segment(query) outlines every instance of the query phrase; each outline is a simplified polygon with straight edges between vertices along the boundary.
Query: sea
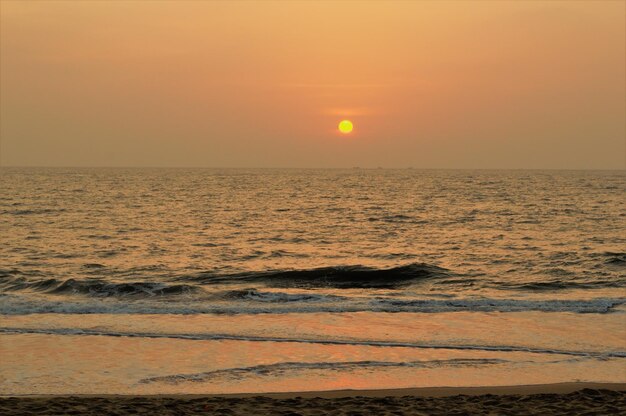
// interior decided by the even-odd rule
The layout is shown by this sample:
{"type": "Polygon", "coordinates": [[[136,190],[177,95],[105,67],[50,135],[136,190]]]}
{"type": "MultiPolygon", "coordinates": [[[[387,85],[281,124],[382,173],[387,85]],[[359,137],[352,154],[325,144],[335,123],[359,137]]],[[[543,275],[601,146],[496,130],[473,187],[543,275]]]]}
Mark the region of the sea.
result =
{"type": "Polygon", "coordinates": [[[0,168],[0,395],[65,394],[167,394],[275,392],[416,387],[522,385],[565,382],[626,382],[626,171],[351,169],[220,169],[0,168]]]}

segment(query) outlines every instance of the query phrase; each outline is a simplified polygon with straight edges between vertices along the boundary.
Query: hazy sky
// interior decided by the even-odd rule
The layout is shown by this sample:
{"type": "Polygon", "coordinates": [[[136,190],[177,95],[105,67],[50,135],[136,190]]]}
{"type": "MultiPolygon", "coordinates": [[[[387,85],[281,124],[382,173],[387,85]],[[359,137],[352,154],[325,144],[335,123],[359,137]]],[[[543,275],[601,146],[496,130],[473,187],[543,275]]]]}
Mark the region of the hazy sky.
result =
{"type": "Polygon", "coordinates": [[[465,168],[626,168],[626,1],[404,1],[289,2],[145,1],[0,1],[1,27],[0,97],[1,165],[34,166],[368,167],[465,168]],[[344,118],[352,120],[356,129],[349,135],[338,134],[337,123],[344,118]]]}

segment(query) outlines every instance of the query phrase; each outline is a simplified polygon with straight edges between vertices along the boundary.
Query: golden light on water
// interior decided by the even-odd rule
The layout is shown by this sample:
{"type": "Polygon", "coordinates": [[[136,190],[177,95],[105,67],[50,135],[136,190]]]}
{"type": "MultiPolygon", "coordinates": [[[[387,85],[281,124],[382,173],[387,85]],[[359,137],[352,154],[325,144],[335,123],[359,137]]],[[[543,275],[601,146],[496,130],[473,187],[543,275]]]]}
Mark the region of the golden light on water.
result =
{"type": "Polygon", "coordinates": [[[338,128],[341,133],[347,134],[353,131],[353,124],[351,121],[347,120],[343,120],[339,123],[338,128]]]}

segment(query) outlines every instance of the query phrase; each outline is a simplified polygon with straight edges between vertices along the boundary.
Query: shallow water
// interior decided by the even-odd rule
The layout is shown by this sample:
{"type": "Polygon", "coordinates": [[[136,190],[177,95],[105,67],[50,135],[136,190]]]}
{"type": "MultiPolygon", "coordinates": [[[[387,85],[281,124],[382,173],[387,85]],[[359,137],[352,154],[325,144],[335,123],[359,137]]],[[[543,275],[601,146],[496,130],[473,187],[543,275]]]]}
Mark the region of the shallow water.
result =
{"type": "Polygon", "coordinates": [[[0,177],[0,344],[1,394],[54,393],[196,393],[434,386],[460,386],[581,381],[626,382],[626,176],[625,172],[346,170],[2,169],[0,177]]]}

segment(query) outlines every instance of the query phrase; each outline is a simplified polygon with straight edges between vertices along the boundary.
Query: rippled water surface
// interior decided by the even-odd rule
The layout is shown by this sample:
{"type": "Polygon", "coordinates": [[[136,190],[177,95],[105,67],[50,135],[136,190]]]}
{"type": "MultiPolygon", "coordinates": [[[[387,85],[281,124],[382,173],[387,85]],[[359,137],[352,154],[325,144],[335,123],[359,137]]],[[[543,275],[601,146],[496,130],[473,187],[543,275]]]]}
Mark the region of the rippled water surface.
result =
{"type": "Polygon", "coordinates": [[[13,357],[0,363],[4,368],[0,394],[91,392],[220,392],[455,385],[507,384],[514,373],[520,383],[581,380],[626,382],[626,176],[625,172],[348,170],[1,169],[0,180],[0,355],[13,357]],[[70,362],[48,359],[48,355],[80,357],[70,362]]]}

